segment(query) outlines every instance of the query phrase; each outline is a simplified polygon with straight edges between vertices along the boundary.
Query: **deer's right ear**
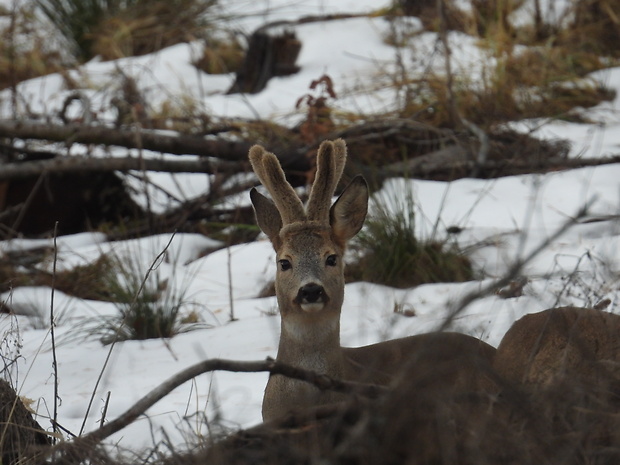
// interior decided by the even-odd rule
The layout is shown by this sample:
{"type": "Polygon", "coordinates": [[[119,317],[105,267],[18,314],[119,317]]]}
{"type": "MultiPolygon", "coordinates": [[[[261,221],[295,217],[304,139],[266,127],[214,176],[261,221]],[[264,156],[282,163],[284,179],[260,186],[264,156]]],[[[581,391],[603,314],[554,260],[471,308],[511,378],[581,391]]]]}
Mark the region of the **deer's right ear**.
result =
{"type": "Polygon", "coordinates": [[[369,198],[368,186],[365,180],[362,176],[356,176],[348,186],[344,190],[340,196],[331,208],[330,213],[330,223],[335,236],[344,244],[358,233],[362,227],[368,210],[368,196],[369,198]]]}
{"type": "Polygon", "coordinates": [[[275,246],[279,237],[279,233],[282,228],[282,221],[281,216],[274,203],[269,199],[261,194],[255,189],[255,188],[251,188],[250,195],[254,210],[257,223],[260,228],[269,238],[274,245],[275,246]]]}

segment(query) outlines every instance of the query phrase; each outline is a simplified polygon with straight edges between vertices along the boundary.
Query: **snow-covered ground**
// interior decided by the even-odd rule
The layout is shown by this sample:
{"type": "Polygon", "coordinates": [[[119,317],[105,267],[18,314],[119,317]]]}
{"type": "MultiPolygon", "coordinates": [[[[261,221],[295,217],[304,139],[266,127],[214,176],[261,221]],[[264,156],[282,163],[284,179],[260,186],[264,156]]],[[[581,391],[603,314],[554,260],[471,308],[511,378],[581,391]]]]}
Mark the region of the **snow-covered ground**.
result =
{"type": "MultiPolygon", "coordinates": [[[[360,282],[347,285],[342,317],[342,345],[353,346],[436,329],[466,294],[480,289],[557,232],[586,204],[591,204],[586,216],[526,264],[524,273],[530,280],[521,297],[505,300],[495,295],[483,297],[467,307],[451,326],[496,345],[509,326],[518,316],[559,304],[592,304],[603,298],[611,298],[610,311],[617,311],[618,273],[620,266],[620,164],[566,171],[483,180],[464,179],[450,183],[396,179],[389,181],[375,198],[403,198],[404,189],[413,192],[418,213],[415,227],[421,238],[444,234],[446,227],[459,225],[464,231],[453,239],[468,249],[482,280],[468,283],[426,285],[404,291],[360,282]],[[416,310],[414,318],[393,313],[396,305],[416,310]]],[[[110,393],[107,418],[114,418],[170,376],[206,357],[256,361],[275,354],[280,323],[274,298],[255,298],[275,274],[274,252],[266,240],[221,250],[200,258],[202,251],[213,246],[213,241],[199,235],[177,234],[155,268],[159,279],[168,279],[169,290],[185,297],[184,312],[199,314],[202,327],[167,340],[129,341],[106,347],[85,328],[118,311],[113,304],[81,300],[58,292],[54,294],[59,424],[76,434],[97,428],[105,398],[110,393]],[[230,322],[231,291],[236,321],[230,322]]],[[[196,45],[178,45],[149,56],[103,63],[94,61],[74,71],[78,80],[88,77],[92,103],[101,105],[100,118],[111,117],[106,91],[115,84],[117,66],[135,77],[156,107],[167,94],[191,98],[218,117],[262,117],[291,125],[302,116],[295,108],[296,99],[307,92],[310,82],[325,73],[331,75],[340,98],[334,102],[338,110],[374,114],[397,106],[398,93],[385,85],[395,62],[395,50],[383,42],[390,26],[383,17],[347,19],[294,27],[303,44],[297,75],[273,79],[264,91],[255,95],[223,95],[234,79],[231,75],[211,76],[197,72],[189,62],[199,52],[196,45]]],[[[267,375],[237,373],[204,374],[173,392],[149,410],[148,414],[107,441],[133,451],[150,446],[166,435],[175,445],[194,433],[206,434],[205,419],[213,429],[247,427],[260,421],[260,405],[267,375]]],[[[21,394],[34,400],[41,424],[47,427],[54,404],[54,374],[49,325],[52,293],[49,288],[18,288],[0,297],[23,316],[0,316],[2,353],[6,358],[21,355],[11,374],[21,394]]],[[[620,151],[619,104],[617,98],[587,112],[596,124],[521,122],[514,127],[540,127],[534,134],[572,141],[571,156],[591,157],[620,151]]],[[[144,273],[172,238],[166,235],[109,244],[103,234],[84,234],[58,238],[58,269],[65,269],[93,261],[104,252],[128,257],[144,273]]],[[[249,31],[265,22],[313,14],[367,11],[389,5],[387,1],[272,0],[222,2],[229,13],[244,12],[236,27],[249,31]]],[[[50,114],[61,106],[67,94],[60,76],[52,75],[19,84],[19,90],[32,111],[50,114]]],[[[486,56],[469,37],[452,33],[455,68],[475,79],[486,56]]],[[[436,40],[431,34],[421,34],[413,47],[401,50],[402,54],[419,53],[418,59],[405,55],[405,62],[412,63],[411,73],[430,64],[426,60],[443,61],[430,53],[436,40]]],[[[160,175],[161,184],[184,187],[187,198],[204,192],[208,187],[207,175],[160,175]]],[[[0,242],[0,253],[53,243],[49,240],[0,242]]],[[[620,91],[620,68],[594,73],[595,78],[620,91]]],[[[0,116],[9,116],[7,94],[0,92],[0,116]]]]}

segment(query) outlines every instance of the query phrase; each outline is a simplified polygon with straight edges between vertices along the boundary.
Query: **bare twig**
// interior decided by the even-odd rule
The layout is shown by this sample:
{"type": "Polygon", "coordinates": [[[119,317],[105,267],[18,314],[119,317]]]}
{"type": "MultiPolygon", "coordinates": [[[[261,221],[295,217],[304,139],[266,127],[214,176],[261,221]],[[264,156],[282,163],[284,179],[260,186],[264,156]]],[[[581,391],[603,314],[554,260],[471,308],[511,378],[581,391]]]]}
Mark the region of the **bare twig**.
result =
{"type": "MultiPolygon", "coordinates": [[[[57,253],[58,249],[57,244],[58,221],[56,221],[54,226],[53,243],[53,263],[51,289],[50,306],[50,331],[52,350],[52,362],[54,382],[54,400],[52,424],[54,433],[58,433],[57,423],[58,417],[58,403],[59,399],[58,390],[58,370],[55,339],[55,323],[54,308],[55,286],[57,259],[57,253]]],[[[56,444],[56,435],[53,435],[52,444],[56,444]]]]}
{"type": "Polygon", "coordinates": [[[320,389],[352,394],[356,394],[366,397],[375,398],[388,391],[386,387],[370,384],[342,381],[307,370],[294,367],[269,359],[265,361],[238,361],[219,359],[211,359],[196,364],[173,376],[146,395],[119,417],[96,430],[89,433],[80,438],[79,442],[86,442],[97,443],[124,428],[133,422],[149,408],[177,387],[201,374],[213,371],[224,371],[252,373],[257,372],[267,372],[305,381],[314,385],[320,389]]]}
{"type": "MultiPolygon", "coordinates": [[[[356,394],[370,399],[378,397],[388,392],[388,388],[378,385],[344,381],[339,380],[307,370],[294,367],[269,359],[262,361],[238,361],[219,359],[210,359],[196,364],[175,375],[151,391],[116,419],[83,436],[75,438],[71,444],[61,443],[54,448],[42,452],[42,458],[50,456],[59,450],[66,454],[71,455],[71,449],[81,450],[85,447],[91,448],[111,435],[123,429],[132,423],[147,410],[177,387],[201,374],[213,371],[225,371],[250,373],[261,372],[267,372],[305,381],[312,384],[322,390],[329,390],[349,394],[356,394]]],[[[327,406],[327,411],[333,411],[334,405],[327,406]]]]}
{"type": "Polygon", "coordinates": [[[105,422],[110,399],[111,395],[111,391],[108,391],[106,397],[100,421],[100,425],[103,426],[105,422]]]}
{"type": "Polygon", "coordinates": [[[228,283],[228,287],[229,301],[230,311],[229,315],[230,321],[236,321],[234,314],[234,301],[233,294],[232,271],[232,260],[230,248],[230,243],[227,248],[227,265],[228,283]]]}

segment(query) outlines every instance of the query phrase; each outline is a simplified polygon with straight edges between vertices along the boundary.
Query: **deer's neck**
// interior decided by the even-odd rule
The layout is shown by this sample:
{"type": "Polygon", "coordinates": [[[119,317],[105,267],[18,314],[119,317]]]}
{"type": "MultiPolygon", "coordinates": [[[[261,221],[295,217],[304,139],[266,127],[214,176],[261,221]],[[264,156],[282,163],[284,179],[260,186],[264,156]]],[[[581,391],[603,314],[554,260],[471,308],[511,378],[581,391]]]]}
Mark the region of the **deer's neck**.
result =
{"type": "Polygon", "coordinates": [[[341,376],[343,369],[343,358],[339,338],[339,318],[304,318],[307,316],[302,314],[301,318],[283,318],[281,326],[281,334],[277,357],[278,361],[305,369],[332,376],[341,376]]]}

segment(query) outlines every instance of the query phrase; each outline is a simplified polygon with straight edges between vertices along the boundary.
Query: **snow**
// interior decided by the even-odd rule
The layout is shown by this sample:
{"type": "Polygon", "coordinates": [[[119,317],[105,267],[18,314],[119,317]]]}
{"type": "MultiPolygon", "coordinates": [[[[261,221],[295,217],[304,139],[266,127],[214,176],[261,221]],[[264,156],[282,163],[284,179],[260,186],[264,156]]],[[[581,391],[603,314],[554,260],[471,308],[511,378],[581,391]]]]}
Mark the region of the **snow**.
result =
{"type": "MultiPolygon", "coordinates": [[[[184,298],[183,312],[199,314],[202,325],[168,340],[128,341],[105,347],[88,328],[119,311],[112,303],[81,300],[56,291],[53,295],[58,366],[54,374],[50,327],[52,292],[49,288],[19,287],[1,296],[19,315],[0,317],[4,356],[21,355],[11,374],[21,394],[34,399],[40,422],[47,428],[54,403],[54,383],[57,379],[59,392],[58,418],[61,425],[76,434],[97,428],[108,391],[111,395],[106,418],[113,419],[166,379],[190,365],[212,357],[255,361],[276,356],[279,328],[275,298],[256,298],[275,275],[275,254],[267,240],[216,250],[224,245],[197,234],[167,234],[136,240],[109,242],[100,232],[57,238],[57,269],[64,270],[91,263],[104,253],[126,259],[142,273],[153,267],[157,280],[168,280],[169,291],[184,298]]],[[[477,292],[563,228],[588,203],[589,208],[585,216],[525,265],[523,272],[530,279],[523,296],[505,300],[493,294],[478,298],[453,320],[451,327],[496,345],[515,318],[556,305],[591,305],[604,298],[612,299],[611,311],[617,311],[620,235],[620,164],[486,180],[463,179],[449,183],[390,179],[374,198],[385,204],[409,191],[416,202],[416,233],[423,238],[446,237],[446,228],[457,225],[464,230],[451,239],[467,249],[482,280],[467,283],[426,285],[402,290],[366,283],[347,284],[341,322],[342,345],[356,346],[437,329],[468,293],[477,292]],[[394,313],[396,305],[416,311],[413,318],[394,313]]],[[[117,67],[137,78],[154,108],[170,97],[191,99],[218,117],[262,118],[292,125],[302,114],[294,108],[297,98],[308,92],[310,82],[326,72],[334,81],[340,98],[334,102],[340,112],[355,111],[370,115],[396,107],[399,92],[387,87],[386,79],[394,68],[395,50],[383,41],[391,26],[382,18],[363,17],[295,26],[304,47],[299,58],[300,74],[271,80],[267,88],[257,95],[224,95],[233,77],[201,75],[190,64],[199,51],[196,44],[175,46],[148,56],[103,63],[95,60],[74,71],[75,79],[87,79],[93,86],[86,91],[103,122],[114,120],[108,90],[118,83],[117,67]]],[[[188,434],[206,434],[204,417],[213,429],[248,427],[261,421],[260,406],[267,375],[218,372],[201,376],[173,391],[130,426],[106,441],[134,451],[151,446],[166,435],[173,444],[181,444],[188,434]]],[[[546,138],[571,140],[571,157],[592,157],[617,153],[620,142],[618,99],[585,112],[594,124],[536,121],[513,123],[512,127],[546,138]]],[[[337,12],[366,12],[388,6],[388,1],[297,0],[237,1],[221,4],[232,25],[247,32],[266,22],[337,12]]],[[[55,114],[69,92],[58,74],[22,82],[17,89],[34,113],[55,114]]],[[[471,38],[452,33],[455,70],[475,81],[487,56],[471,38]]],[[[207,175],[162,175],[154,175],[167,190],[186,200],[208,190],[207,175]]],[[[435,60],[439,70],[442,60],[435,56],[436,37],[426,32],[413,38],[418,55],[415,60],[407,47],[402,50],[413,74],[435,60]]],[[[0,243],[0,254],[55,245],[52,240],[16,240],[0,243]]],[[[592,74],[591,78],[620,91],[620,67],[592,74]]],[[[7,92],[0,93],[0,115],[10,115],[7,92]]],[[[54,263],[49,258],[39,266],[49,271],[54,263]]]]}

